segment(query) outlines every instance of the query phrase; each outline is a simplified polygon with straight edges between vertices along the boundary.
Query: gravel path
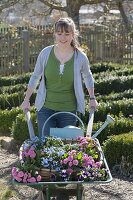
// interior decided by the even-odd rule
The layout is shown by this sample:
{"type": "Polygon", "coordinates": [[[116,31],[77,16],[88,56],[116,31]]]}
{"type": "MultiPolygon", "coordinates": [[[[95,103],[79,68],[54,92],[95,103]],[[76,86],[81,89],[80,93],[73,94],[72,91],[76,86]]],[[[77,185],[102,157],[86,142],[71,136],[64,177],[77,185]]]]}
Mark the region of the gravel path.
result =
{"type": "MultiPolygon", "coordinates": [[[[113,175],[113,181],[107,184],[89,185],[84,185],[85,191],[84,189],[86,200],[92,199],[90,200],[133,200],[133,180],[125,180],[120,178],[115,176],[117,175],[113,175]]],[[[29,200],[33,199],[33,196],[37,195],[38,191],[29,187],[25,186],[23,186],[13,185],[11,179],[11,169],[13,165],[14,165],[18,158],[16,154],[10,153],[5,150],[1,149],[0,150],[0,196],[1,198],[2,188],[3,185],[7,186],[12,190],[16,191],[17,196],[9,198],[9,200],[29,200]]],[[[70,199],[73,200],[77,200],[74,197],[70,199]]],[[[39,198],[35,198],[36,200],[39,198]]]]}

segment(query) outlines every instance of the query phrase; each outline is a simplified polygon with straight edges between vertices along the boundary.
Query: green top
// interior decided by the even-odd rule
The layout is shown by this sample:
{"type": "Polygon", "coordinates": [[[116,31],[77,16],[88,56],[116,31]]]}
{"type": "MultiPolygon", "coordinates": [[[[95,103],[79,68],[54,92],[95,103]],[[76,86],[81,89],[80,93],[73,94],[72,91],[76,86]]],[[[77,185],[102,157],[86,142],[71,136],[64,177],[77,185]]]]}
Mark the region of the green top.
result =
{"type": "Polygon", "coordinates": [[[74,91],[74,56],[72,56],[72,58],[64,64],[64,73],[62,74],[60,74],[60,62],[56,57],[54,53],[54,48],[52,48],[47,64],[45,68],[45,72],[46,88],[47,93],[46,94],[46,98],[44,106],[53,110],[58,111],[72,111],[76,110],[77,106],[76,99],[74,91]]]}

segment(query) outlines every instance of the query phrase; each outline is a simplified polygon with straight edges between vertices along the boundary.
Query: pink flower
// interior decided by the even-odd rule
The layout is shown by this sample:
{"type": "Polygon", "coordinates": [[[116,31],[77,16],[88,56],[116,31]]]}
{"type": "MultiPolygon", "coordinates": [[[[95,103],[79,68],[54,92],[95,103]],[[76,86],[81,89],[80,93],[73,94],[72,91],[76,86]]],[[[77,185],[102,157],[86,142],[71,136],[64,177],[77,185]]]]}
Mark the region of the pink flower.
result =
{"type": "Polygon", "coordinates": [[[63,163],[66,164],[68,163],[68,159],[67,158],[63,160],[63,163]]]}
{"type": "Polygon", "coordinates": [[[25,179],[23,179],[23,183],[27,183],[27,180],[25,179]]]}
{"type": "Polygon", "coordinates": [[[28,152],[28,154],[31,158],[35,158],[36,156],[36,154],[33,147],[31,147],[28,152]]]}
{"type": "Polygon", "coordinates": [[[63,163],[63,161],[61,159],[60,162],[61,166],[63,163]]]}
{"type": "Polygon", "coordinates": [[[30,156],[31,158],[35,158],[36,157],[36,153],[34,151],[30,151],[30,156]]]}
{"type": "Polygon", "coordinates": [[[73,172],[74,171],[70,168],[68,168],[67,171],[68,174],[72,174],[73,172]]]}
{"type": "Polygon", "coordinates": [[[72,151],[68,154],[72,156],[76,155],[77,151],[75,150],[70,150],[72,151]]]}
{"type": "Polygon", "coordinates": [[[15,176],[14,178],[19,182],[23,181],[22,180],[22,178],[15,176]]]}
{"type": "Polygon", "coordinates": [[[72,161],[73,159],[73,157],[72,156],[68,156],[68,161],[72,161]]]}
{"type": "Polygon", "coordinates": [[[28,173],[28,178],[31,178],[31,173],[28,173]]]}
{"type": "Polygon", "coordinates": [[[30,177],[32,178],[27,179],[27,182],[32,183],[36,182],[36,181],[35,177],[30,177]]]}
{"type": "Polygon", "coordinates": [[[24,173],[24,177],[22,178],[27,179],[28,178],[28,174],[26,173],[24,173]]]}
{"type": "Polygon", "coordinates": [[[32,145],[30,148],[31,151],[34,151],[35,149],[32,145]]]}
{"type": "Polygon", "coordinates": [[[73,163],[71,162],[69,162],[69,167],[72,167],[73,163]]]}
{"type": "Polygon", "coordinates": [[[17,176],[18,172],[17,174],[17,169],[18,168],[14,167],[12,169],[12,174],[13,176],[17,176]]]}
{"type": "Polygon", "coordinates": [[[77,161],[79,160],[73,160],[73,164],[77,166],[79,162],[77,161]]]}
{"type": "Polygon", "coordinates": [[[40,182],[42,178],[39,174],[36,179],[37,179],[37,182],[40,182]]]}
{"type": "Polygon", "coordinates": [[[97,162],[95,163],[96,167],[100,168],[101,167],[101,163],[99,162],[97,162]]]}
{"type": "Polygon", "coordinates": [[[15,167],[12,168],[12,173],[16,172],[17,170],[17,168],[15,167]]]}
{"type": "Polygon", "coordinates": [[[24,172],[23,171],[19,171],[21,172],[18,172],[18,177],[20,177],[20,178],[24,176],[24,172]]]}

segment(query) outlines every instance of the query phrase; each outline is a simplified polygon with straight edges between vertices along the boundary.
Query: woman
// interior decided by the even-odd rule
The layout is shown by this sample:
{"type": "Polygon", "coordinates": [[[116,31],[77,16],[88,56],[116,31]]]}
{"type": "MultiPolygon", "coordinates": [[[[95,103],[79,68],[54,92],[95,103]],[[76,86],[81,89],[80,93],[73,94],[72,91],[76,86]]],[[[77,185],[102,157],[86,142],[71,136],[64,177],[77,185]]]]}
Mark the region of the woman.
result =
{"type": "MultiPolygon", "coordinates": [[[[55,24],[54,28],[55,44],[44,48],[39,54],[33,74],[30,79],[24,100],[21,106],[22,106],[23,110],[30,109],[30,103],[29,101],[32,94],[37,85],[38,81],[41,79],[37,93],[35,104],[37,111],[39,134],[40,137],[42,133],[42,128],[44,123],[51,115],[60,111],[68,111],[74,113],[79,112],[83,114],[85,113],[85,104],[83,91],[82,86],[82,80],[83,80],[88,91],[90,98],[90,107],[94,107],[96,108],[98,104],[95,98],[94,91],[94,80],[91,73],[88,59],[86,55],[81,51],[80,46],[78,42],[78,31],[76,30],[74,22],[71,18],[60,18],[55,24]]],[[[50,131],[50,127],[56,127],[60,128],[64,127],[68,125],[76,125],[76,118],[69,114],[59,114],[49,120],[46,126],[43,134],[48,135],[50,131]]]]}

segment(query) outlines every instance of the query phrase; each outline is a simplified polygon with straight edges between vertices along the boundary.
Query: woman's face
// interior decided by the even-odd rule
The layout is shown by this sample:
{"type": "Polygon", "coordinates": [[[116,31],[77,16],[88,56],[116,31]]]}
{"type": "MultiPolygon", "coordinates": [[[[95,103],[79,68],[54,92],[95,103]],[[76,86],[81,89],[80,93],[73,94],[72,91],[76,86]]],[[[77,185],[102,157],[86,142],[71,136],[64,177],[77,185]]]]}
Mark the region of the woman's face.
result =
{"type": "Polygon", "coordinates": [[[73,35],[72,31],[66,32],[64,31],[66,30],[62,30],[60,29],[56,32],[55,33],[55,39],[57,44],[62,47],[67,47],[71,46],[71,43],[73,39],[73,35]]]}

